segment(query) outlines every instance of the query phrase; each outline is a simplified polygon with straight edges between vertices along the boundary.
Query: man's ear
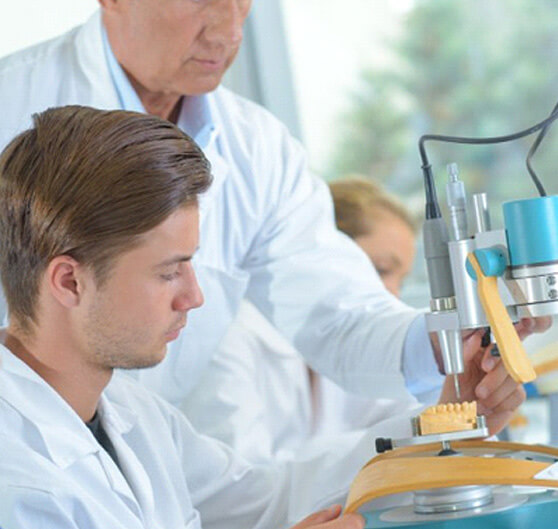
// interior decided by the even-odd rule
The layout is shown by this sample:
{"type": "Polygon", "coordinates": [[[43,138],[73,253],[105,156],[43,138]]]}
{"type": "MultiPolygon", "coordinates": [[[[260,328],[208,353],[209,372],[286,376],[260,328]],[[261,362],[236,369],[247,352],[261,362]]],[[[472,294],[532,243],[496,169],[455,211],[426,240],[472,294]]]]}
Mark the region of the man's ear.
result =
{"type": "Polygon", "coordinates": [[[52,259],[47,268],[45,279],[49,290],[52,296],[63,306],[69,308],[79,305],[83,295],[87,278],[90,273],[74,259],[65,255],[61,255],[52,259]]]}

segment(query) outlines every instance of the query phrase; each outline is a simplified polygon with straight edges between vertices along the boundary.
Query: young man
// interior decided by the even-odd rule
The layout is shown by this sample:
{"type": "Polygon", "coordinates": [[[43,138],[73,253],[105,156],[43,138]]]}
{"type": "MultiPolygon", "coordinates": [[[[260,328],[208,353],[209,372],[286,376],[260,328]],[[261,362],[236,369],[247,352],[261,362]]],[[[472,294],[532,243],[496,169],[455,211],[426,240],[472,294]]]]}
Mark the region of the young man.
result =
{"type": "MultiPolygon", "coordinates": [[[[208,302],[194,316],[186,331],[171,345],[172,352],[159,367],[139,374],[142,381],[173,403],[181,404],[197,381],[237,311],[241,299],[246,296],[304,356],[313,368],[350,390],[369,397],[399,397],[407,384],[428,379],[441,384],[423,317],[388,293],[362,251],[335,230],[331,200],[325,183],[309,174],[301,147],[269,113],[219,86],[222,76],[233,61],[241,41],[243,23],[250,10],[251,0],[100,0],[102,11],[82,26],[61,37],[7,57],[0,64],[0,147],[29,124],[31,114],[56,105],[79,104],[108,109],[123,109],[150,113],[174,122],[197,141],[213,165],[214,183],[200,203],[201,238],[204,242],[196,256],[196,267],[208,302]]],[[[501,381],[489,376],[484,382],[488,396],[496,396],[496,405],[506,405],[497,392],[501,381]]],[[[480,334],[473,335],[465,346],[474,352],[480,345],[480,334]]]]}
{"type": "MultiPolygon", "coordinates": [[[[0,157],[0,272],[11,316],[0,350],[0,523],[1,529],[193,529],[201,527],[218,529],[281,528],[287,523],[290,496],[308,495],[314,486],[311,480],[298,479],[311,469],[319,483],[321,464],[278,467],[252,467],[221,444],[196,433],[180,412],[122,375],[113,377],[114,368],[145,368],[163,361],[167,345],[186,323],[187,313],[204,301],[190,262],[198,247],[198,197],[210,184],[209,166],[202,152],[187,136],[167,121],[145,115],[120,111],[106,112],[80,106],[49,110],[34,117],[33,126],[13,140],[0,157]]],[[[363,519],[356,514],[339,518],[340,508],[335,506],[303,521],[296,529],[363,529],[363,519]]]]}

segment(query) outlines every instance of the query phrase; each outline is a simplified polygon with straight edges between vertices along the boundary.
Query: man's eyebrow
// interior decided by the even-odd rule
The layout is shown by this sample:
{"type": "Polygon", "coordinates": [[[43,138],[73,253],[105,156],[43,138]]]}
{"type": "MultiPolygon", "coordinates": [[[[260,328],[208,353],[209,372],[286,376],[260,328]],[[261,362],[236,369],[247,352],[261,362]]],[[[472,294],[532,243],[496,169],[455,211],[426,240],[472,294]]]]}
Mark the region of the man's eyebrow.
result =
{"type": "Polygon", "coordinates": [[[185,255],[183,254],[174,256],[161,262],[156,265],[156,267],[164,267],[169,266],[183,262],[187,262],[191,260],[199,248],[198,246],[192,255],[185,255]]]}

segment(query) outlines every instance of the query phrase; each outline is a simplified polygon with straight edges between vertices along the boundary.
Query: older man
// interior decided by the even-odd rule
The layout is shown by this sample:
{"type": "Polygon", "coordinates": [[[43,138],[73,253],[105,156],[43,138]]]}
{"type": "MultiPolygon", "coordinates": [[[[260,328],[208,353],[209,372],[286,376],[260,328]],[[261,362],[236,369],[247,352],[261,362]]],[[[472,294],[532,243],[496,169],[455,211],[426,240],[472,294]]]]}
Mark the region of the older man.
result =
{"type": "MultiPolygon", "coordinates": [[[[200,144],[213,166],[214,183],[200,205],[202,247],[196,256],[196,266],[208,303],[194,315],[188,329],[174,342],[170,356],[158,368],[140,373],[141,380],[173,403],[180,404],[189,393],[235,314],[242,296],[247,296],[302,353],[312,367],[348,389],[369,396],[396,397],[415,381],[440,385],[437,367],[422,316],[388,294],[363,252],[334,228],[331,200],[325,184],[308,173],[303,150],[278,121],[261,108],[218,86],[224,73],[234,59],[242,38],[242,26],[250,8],[251,0],[100,0],[102,12],[66,35],[0,60],[0,146],[29,124],[31,114],[52,106],[75,103],[101,108],[134,110],[154,114],[177,124],[200,144]]],[[[486,366],[487,374],[477,393],[493,409],[503,412],[523,397],[521,389],[486,366]]],[[[473,335],[466,346],[471,350],[478,349],[481,336],[473,335]]]]}

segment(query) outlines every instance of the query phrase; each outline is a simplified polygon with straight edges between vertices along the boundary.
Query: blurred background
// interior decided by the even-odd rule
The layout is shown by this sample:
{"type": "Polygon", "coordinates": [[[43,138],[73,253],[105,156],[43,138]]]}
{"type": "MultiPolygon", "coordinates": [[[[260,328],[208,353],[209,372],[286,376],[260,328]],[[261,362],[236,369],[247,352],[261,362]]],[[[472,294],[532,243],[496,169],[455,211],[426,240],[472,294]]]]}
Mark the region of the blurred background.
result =
{"type": "MultiPolygon", "coordinates": [[[[550,0],[255,0],[247,23],[243,47],[238,59],[225,81],[228,86],[273,111],[307,147],[311,169],[327,181],[356,175],[379,180],[420,216],[423,209],[423,192],[417,141],[422,133],[473,136],[490,136],[512,133],[545,119],[558,100],[558,3],[550,0]]],[[[443,203],[447,163],[457,162],[469,193],[487,192],[494,226],[501,227],[501,203],[507,200],[536,196],[536,191],[525,169],[525,157],[533,138],[496,146],[474,146],[429,144],[428,149],[437,180],[439,196],[443,203]]],[[[0,56],[55,36],[82,22],[97,9],[97,0],[19,0],[3,7],[0,19],[0,56]]],[[[534,160],[535,168],[550,195],[558,192],[556,144],[558,131],[551,129],[534,160]]],[[[535,398],[527,403],[528,442],[548,442],[550,409],[546,398],[535,398]]],[[[420,246],[414,271],[403,290],[403,299],[420,308],[429,302],[420,246]]],[[[533,352],[558,340],[556,331],[527,343],[533,352]]]]}

